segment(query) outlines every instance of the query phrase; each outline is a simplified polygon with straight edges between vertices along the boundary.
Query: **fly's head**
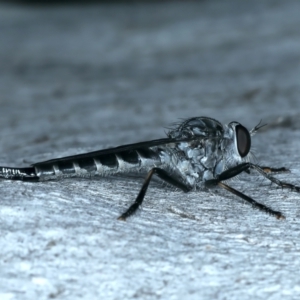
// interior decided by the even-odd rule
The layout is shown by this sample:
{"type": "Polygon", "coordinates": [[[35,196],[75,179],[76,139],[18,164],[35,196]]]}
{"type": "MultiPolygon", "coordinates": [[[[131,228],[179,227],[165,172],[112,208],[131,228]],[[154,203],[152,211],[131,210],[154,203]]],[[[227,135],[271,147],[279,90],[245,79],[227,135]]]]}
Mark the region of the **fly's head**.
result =
{"type": "Polygon", "coordinates": [[[228,125],[232,125],[232,126],[234,129],[234,141],[236,149],[237,152],[242,159],[246,157],[250,151],[251,145],[251,136],[249,131],[243,126],[239,123],[235,122],[232,122],[228,125]]]}
{"type": "Polygon", "coordinates": [[[250,151],[251,147],[251,133],[244,126],[237,122],[231,122],[226,126],[223,143],[223,150],[225,154],[226,160],[226,164],[227,168],[234,166],[242,162],[246,162],[251,160],[252,156],[250,151]]]}

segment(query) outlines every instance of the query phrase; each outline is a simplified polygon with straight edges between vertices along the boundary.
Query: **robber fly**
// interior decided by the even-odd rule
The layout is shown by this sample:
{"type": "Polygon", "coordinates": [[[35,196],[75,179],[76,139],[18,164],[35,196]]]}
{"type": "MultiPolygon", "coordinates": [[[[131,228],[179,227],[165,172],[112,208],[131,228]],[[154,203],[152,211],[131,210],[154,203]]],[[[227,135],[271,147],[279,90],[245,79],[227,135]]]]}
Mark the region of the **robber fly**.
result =
{"type": "Polygon", "coordinates": [[[170,128],[166,138],[132,144],[124,145],[114,148],[107,149],[35,163],[31,167],[23,168],[0,167],[0,178],[12,180],[33,181],[38,181],[56,179],[67,177],[79,177],[102,176],[124,173],[146,171],[147,175],[139,193],[134,202],[118,219],[125,220],[136,212],[142,203],[152,177],[154,174],[167,183],[186,192],[193,190],[220,187],[247,201],[255,207],[280,219],[285,219],[284,215],[258,202],[228,185],[225,181],[238,175],[243,172],[250,173],[251,169],[255,170],[264,177],[282,188],[287,188],[300,193],[300,187],[281,181],[270,175],[271,173],[288,172],[287,168],[279,168],[263,167],[253,163],[253,155],[251,151],[251,137],[263,126],[259,124],[249,131],[237,121],[224,125],[214,119],[206,117],[195,117],[186,120],[170,128]]]}

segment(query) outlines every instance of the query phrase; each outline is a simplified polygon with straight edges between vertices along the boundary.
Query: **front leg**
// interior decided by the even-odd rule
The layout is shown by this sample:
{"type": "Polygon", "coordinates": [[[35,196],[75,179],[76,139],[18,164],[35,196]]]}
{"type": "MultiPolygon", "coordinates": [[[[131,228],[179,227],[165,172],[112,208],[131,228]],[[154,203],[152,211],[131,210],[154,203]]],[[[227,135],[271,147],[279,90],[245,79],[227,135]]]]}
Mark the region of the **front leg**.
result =
{"type": "MultiPolygon", "coordinates": [[[[219,175],[217,179],[210,180],[209,179],[208,184],[212,183],[226,180],[234,177],[245,171],[247,172],[248,170],[253,169],[259,172],[264,177],[277,185],[282,188],[289,188],[293,191],[298,192],[300,192],[300,187],[292,184],[281,181],[278,179],[272,176],[261,167],[258,165],[251,163],[242,163],[225,171],[219,175]]],[[[269,168],[272,170],[279,170],[283,172],[287,172],[288,170],[289,169],[283,168],[276,169],[274,168],[269,168]]],[[[263,168],[267,168],[269,167],[265,167],[263,168]]]]}
{"type": "Polygon", "coordinates": [[[292,172],[288,169],[284,167],[278,168],[274,168],[266,166],[260,166],[260,167],[265,173],[272,174],[291,173],[289,172],[292,172]]]}

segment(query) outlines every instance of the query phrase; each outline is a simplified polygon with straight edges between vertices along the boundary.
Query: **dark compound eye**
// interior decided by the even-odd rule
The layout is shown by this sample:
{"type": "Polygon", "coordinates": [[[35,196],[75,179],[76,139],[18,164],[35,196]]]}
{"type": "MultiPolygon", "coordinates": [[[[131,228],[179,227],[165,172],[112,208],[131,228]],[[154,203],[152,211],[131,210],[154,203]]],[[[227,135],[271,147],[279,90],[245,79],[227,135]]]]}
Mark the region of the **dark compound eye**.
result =
{"type": "Polygon", "coordinates": [[[244,157],[249,153],[251,145],[251,137],[249,132],[246,128],[239,124],[240,125],[237,125],[235,129],[236,129],[237,148],[240,156],[243,157],[244,157]]]}

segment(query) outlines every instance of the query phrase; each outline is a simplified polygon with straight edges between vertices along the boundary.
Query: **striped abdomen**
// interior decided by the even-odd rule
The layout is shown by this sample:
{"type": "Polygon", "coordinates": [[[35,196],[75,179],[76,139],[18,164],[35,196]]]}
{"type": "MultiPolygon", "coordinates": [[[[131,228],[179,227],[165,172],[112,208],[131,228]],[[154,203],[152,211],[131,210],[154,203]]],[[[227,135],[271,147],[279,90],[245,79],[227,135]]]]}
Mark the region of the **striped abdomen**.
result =
{"type": "Polygon", "coordinates": [[[117,151],[116,148],[102,151],[98,151],[80,155],[71,156],[63,158],[51,160],[39,163],[33,165],[36,171],[36,175],[41,178],[49,179],[59,177],[87,177],[97,175],[105,175],[135,171],[142,169],[148,169],[155,165],[159,165],[161,163],[159,155],[154,149],[148,148],[141,148],[122,151],[117,151]]]}

